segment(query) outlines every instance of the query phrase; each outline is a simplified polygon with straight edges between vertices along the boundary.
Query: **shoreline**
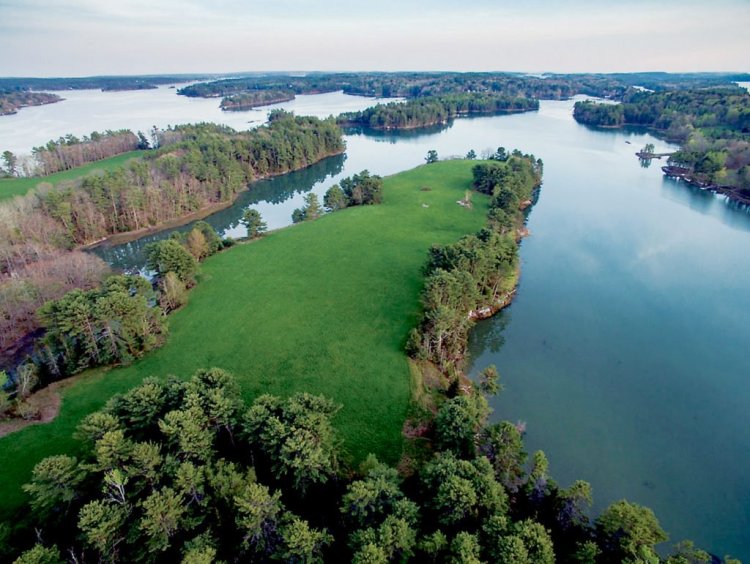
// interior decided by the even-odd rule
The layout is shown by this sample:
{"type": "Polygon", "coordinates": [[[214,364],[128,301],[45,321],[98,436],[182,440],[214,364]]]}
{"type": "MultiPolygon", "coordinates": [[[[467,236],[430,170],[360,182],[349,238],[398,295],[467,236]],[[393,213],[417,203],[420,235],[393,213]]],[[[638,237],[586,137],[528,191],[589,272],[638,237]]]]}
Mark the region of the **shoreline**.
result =
{"type": "Polygon", "coordinates": [[[243,192],[248,191],[255,182],[277,177],[304,169],[314,165],[328,158],[342,154],[347,150],[345,148],[340,151],[327,154],[318,160],[307,164],[303,166],[279,173],[260,176],[256,178],[243,190],[237,192],[230,200],[212,203],[186,215],[162,222],[156,225],[142,228],[138,230],[113,234],[99,240],[76,247],[76,250],[86,251],[105,246],[115,246],[135,241],[143,237],[188,224],[194,221],[203,219],[217,212],[232,206],[243,192]]]}
{"type": "MultiPolygon", "coordinates": [[[[441,401],[440,396],[448,391],[454,378],[458,385],[460,395],[470,395],[474,388],[474,383],[465,370],[468,358],[467,353],[455,364],[453,372],[441,370],[438,365],[429,360],[418,360],[406,354],[411,376],[411,392],[412,414],[407,416],[402,427],[402,435],[404,442],[401,458],[398,464],[399,471],[404,475],[410,475],[414,460],[419,458],[421,450],[425,448],[425,440],[429,445],[433,418],[437,414],[441,401]],[[430,414],[426,420],[424,414],[430,414]]],[[[513,272],[505,281],[512,283],[510,289],[497,294],[489,304],[467,312],[466,317],[473,322],[490,319],[512,304],[518,293],[521,275],[520,252],[520,242],[531,234],[526,225],[528,215],[524,213],[524,219],[515,229],[515,239],[519,246],[516,252],[519,260],[513,272]]],[[[538,193],[541,187],[541,183],[535,189],[532,200],[527,200],[521,203],[520,210],[525,211],[532,207],[538,198],[538,193]]],[[[468,332],[466,345],[468,347],[468,332]]]]}
{"type": "Polygon", "coordinates": [[[250,104],[223,105],[224,100],[230,99],[228,96],[223,98],[219,108],[223,111],[234,112],[250,111],[262,107],[292,101],[296,99],[296,95],[280,97],[274,99],[249,105],[250,104]]]}
{"type": "Polygon", "coordinates": [[[684,168],[672,166],[664,166],[660,168],[666,178],[671,178],[679,181],[683,181],[689,185],[705,192],[710,192],[725,196],[731,201],[744,205],[750,206],[750,195],[746,196],[742,194],[740,188],[730,186],[718,185],[703,181],[696,177],[696,173],[684,168]]]}
{"type": "MultiPolygon", "coordinates": [[[[731,201],[744,205],[750,206],[750,195],[742,195],[740,187],[712,184],[698,179],[692,171],[668,165],[661,167],[665,177],[684,181],[688,184],[701,190],[725,196],[731,201]]],[[[574,118],[575,122],[585,126],[601,129],[617,129],[636,128],[646,130],[653,135],[670,143],[678,144],[682,150],[684,142],[678,139],[669,137],[664,130],[649,125],[625,123],[618,125],[597,125],[585,123],[574,118]]],[[[640,151],[634,154],[640,159],[648,160],[671,156],[674,153],[658,153],[646,154],[640,151]]]]}
{"type": "MultiPolygon", "coordinates": [[[[497,294],[490,303],[466,313],[466,317],[475,322],[489,319],[511,305],[518,293],[521,274],[520,260],[512,274],[507,278],[507,282],[512,282],[510,289],[497,294]]],[[[436,388],[435,381],[435,374],[439,374],[443,380],[450,381],[451,374],[442,370],[434,363],[428,360],[419,361],[407,356],[410,363],[419,374],[423,388],[427,386],[425,382],[432,381],[429,387],[436,388]]],[[[457,377],[461,387],[465,393],[470,393],[473,387],[473,383],[464,370],[467,357],[466,355],[457,362],[453,376],[457,377]]],[[[531,233],[526,226],[527,215],[524,215],[524,219],[515,229],[515,240],[519,245],[516,258],[520,258],[520,244],[524,238],[528,237],[531,233]]],[[[520,210],[527,210],[535,205],[530,201],[523,201],[520,210]]],[[[420,405],[420,395],[413,393],[412,400],[416,405],[420,405]]],[[[536,201],[538,192],[541,188],[541,184],[535,188],[534,202],[536,201]]],[[[410,427],[413,422],[411,418],[406,419],[405,428],[410,427]]],[[[437,385],[445,386],[445,381],[437,385]]],[[[405,438],[416,438],[405,435],[405,438]]],[[[419,388],[415,384],[414,389],[419,388]]]]}

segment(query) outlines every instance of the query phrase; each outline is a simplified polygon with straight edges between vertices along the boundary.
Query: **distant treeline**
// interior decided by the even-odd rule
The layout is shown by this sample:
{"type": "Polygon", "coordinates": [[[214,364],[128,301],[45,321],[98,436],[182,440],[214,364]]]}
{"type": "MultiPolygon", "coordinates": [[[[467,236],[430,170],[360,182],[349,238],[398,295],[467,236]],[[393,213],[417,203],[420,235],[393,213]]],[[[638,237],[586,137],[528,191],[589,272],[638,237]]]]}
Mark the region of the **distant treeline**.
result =
{"type": "Polygon", "coordinates": [[[750,74],[744,73],[737,74],[729,73],[677,73],[655,72],[643,72],[639,73],[617,73],[606,75],[619,81],[625,85],[644,88],[656,91],[702,88],[731,85],[739,81],[750,81],[750,74]]]}
{"type": "Polygon", "coordinates": [[[654,129],[669,139],[681,143],[683,147],[669,159],[671,163],[687,169],[703,182],[731,186],[746,191],[750,190],[750,94],[744,89],[735,87],[657,92],[639,92],[632,90],[627,93],[622,104],[603,104],[590,101],[576,102],[573,115],[578,122],[590,125],[619,127],[625,125],[647,126],[654,129]]]}
{"type": "Polygon", "coordinates": [[[412,98],[471,92],[501,93],[506,96],[545,99],[563,99],[578,94],[585,94],[605,97],[619,97],[627,87],[619,81],[606,75],[551,75],[539,77],[505,73],[423,73],[360,73],[314,74],[303,76],[293,76],[279,75],[242,77],[195,84],[179,89],[178,94],[194,97],[222,97],[249,91],[264,90],[290,90],[297,94],[329,92],[340,90],[347,94],[376,97],[403,97],[412,98]]]}
{"type": "Polygon", "coordinates": [[[159,85],[177,83],[192,80],[205,79],[208,75],[142,75],[140,76],[104,76],[82,77],[64,77],[46,78],[22,77],[0,78],[0,90],[17,90],[21,91],[34,90],[67,90],[100,89],[104,91],[133,90],[155,88],[159,85]]]}
{"type": "Polygon", "coordinates": [[[432,247],[425,270],[426,278],[422,299],[424,310],[422,321],[411,333],[406,350],[412,357],[433,362],[444,372],[451,372],[464,357],[468,343],[468,333],[479,310],[495,311],[504,304],[507,294],[512,291],[516,281],[517,256],[516,229],[521,226],[523,219],[522,211],[541,182],[543,167],[541,159],[515,151],[509,154],[501,147],[492,161],[477,164],[473,169],[474,187],[478,191],[492,196],[487,227],[475,235],[467,235],[454,244],[432,247]]]}
{"type": "Polygon", "coordinates": [[[0,115],[8,115],[17,113],[18,110],[24,107],[42,105],[58,102],[63,99],[55,94],[40,92],[31,92],[12,90],[4,90],[0,87],[0,115]]]}
{"type": "Polygon", "coordinates": [[[226,97],[222,100],[220,106],[222,110],[229,111],[238,111],[249,110],[259,106],[269,105],[292,100],[295,98],[295,93],[290,90],[255,90],[241,93],[226,97]]]}
{"type": "Polygon", "coordinates": [[[340,90],[347,94],[376,97],[398,97],[415,98],[450,94],[474,92],[498,93],[506,96],[542,99],[566,99],[578,94],[619,99],[634,85],[656,90],[731,85],[734,81],[743,80],[743,75],[703,73],[693,74],[646,73],[626,74],[548,74],[536,76],[508,73],[485,73],[427,72],[376,73],[338,73],[328,74],[314,73],[304,76],[274,75],[233,78],[195,84],[179,89],[178,94],[194,97],[223,97],[256,90],[290,90],[296,94],[330,92],[340,90]]]}
{"type": "Polygon", "coordinates": [[[395,102],[373,106],[362,111],[345,113],[339,116],[338,121],[341,125],[350,125],[370,127],[376,129],[401,129],[421,127],[444,123],[453,118],[463,115],[495,114],[499,113],[520,112],[538,110],[539,104],[538,100],[522,97],[512,97],[500,95],[472,93],[474,94],[460,94],[413,99],[403,103],[395,102]]]}

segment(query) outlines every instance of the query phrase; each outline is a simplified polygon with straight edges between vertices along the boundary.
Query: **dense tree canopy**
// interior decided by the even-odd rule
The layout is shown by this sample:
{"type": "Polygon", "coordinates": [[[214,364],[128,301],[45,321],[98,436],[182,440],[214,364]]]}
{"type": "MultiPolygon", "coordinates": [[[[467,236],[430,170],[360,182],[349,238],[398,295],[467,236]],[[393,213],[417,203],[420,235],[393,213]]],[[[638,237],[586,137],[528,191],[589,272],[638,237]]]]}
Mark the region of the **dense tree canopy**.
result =
{"type": "Polygon", "coordinates": [[[129,362],[158,346],[164,339],[166,329],[161,310],[153,305],[154,297],[150,283],[139,276],[112,276],[104,281],[101,287],[90,290],[72,290],[59,299],[48,302],[38,312],[46,333],[43,342],[46,364],[51,372],[59,375],[75,373],[89,366],[119,362],[129,362]]]}
{"type": "Polygon", "coordinates": [[[620,97],[631,84],[650,84],[649,88],[659,88],[662,84],[671,87],[697,86],[727,84],[740,79],[734,76],[660,75],[651,72],[647,75],[559,74],[548,74],[543,77],[497,72],[409,72],[379,73],[311,73],[305,76],[275,75],[240,77],[193,84],[177,90],[179,94],[188,96],[211,97],[227,96],[260,90],[290,90],[297,94],[306,94],[339,91],[349,94],[376,97],[402,97],[413,98],[473,92],[498,93],[508,96],[541,99],[565,99],[577,94],[605,97],[620,97]]]}
{"type": "MultiPolygon", "coordinates": [[[[29,497],[28,507],[0,550],[0,557],[18,557],[17,562],[60,562],[62,553],[74,561],[141,562],[265,562],[278,560],[289,562],[351,561],[356,562],[505,562],[509,563],[606,562],[655,558],[654,546],[667,538],[650,510],[622,501],[611,506],[591,525],[586,514],[591,488],[583,481],[563,491],[547,476],[546,457],[538,451],[531,469],[520,468],[516,480],[521,487],[508,488],[500,478],[505,475],[489,445],[497,445],[485,425],[486,410],[472,421],[474,449],[450,448],[428,455],[411,476],[405,476],[369,455],[356,472],[343,466],[340,445],[330,421],[339,407],[323,397],[300,393],[286,399],[265,395],[246,406],[233,376],[219,369],[199,370],[190,380],[146,378],[140,386],[112,398],[103,409],[82,419],[75,434],[81,445],[75,456],[56,454],[38,463],[24,488],[29,497]]],[[[504,459],[522,460],[523,444],[519,441],[506,444],[504,459]]],[[[673,558],[705,554],[685,542],[673,558]]],[[[449,425],[451,416],[442,416],[438,426],[449,425]]]]}

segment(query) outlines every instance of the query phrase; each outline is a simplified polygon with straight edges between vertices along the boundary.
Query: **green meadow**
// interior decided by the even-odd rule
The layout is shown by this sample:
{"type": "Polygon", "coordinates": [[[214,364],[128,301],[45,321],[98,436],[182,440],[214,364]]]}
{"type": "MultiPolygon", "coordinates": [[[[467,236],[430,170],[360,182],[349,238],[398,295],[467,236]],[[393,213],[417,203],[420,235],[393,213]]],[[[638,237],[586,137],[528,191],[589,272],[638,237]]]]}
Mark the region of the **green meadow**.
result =
{"type": "Polygon", "coordinates": [[[141,156],[146,151],[131,151],[117,156],[90,163],[83,166],[42,177],[4,178],[0,180],[0,201],[12,198],[16,196],[24,195],[35,188],[41,183],[48,183],[55,185],[65,181],[73,181],[93,173],[113,170],[122,166],[131,159],[141,156]]]}
{"type": "Polygon", "coordinates": [[[266,393],[285,396],[301,390],[327,395],[343,406],[335,422],[352,462],[372,452],[392,464],[398,460],[402,447],[401,429],[410,405],[410,370],[403,349],[409,330],[417,323],[420,311],[421,271],[430,245],[450,243],[481,228],[487,213],[488,198],[474,192],[472,210],[457,204],[471,184],[471,169],[475,162],[456,160],[427,165],[384,179],[384,204],[351,208],[268,234],[260,240],[237,246],[208,259],[202,266],[199,284],[191,293],[189,304],[170,317],[170,336],[162,348],[130,366],[108,370],[91,370],[63,389],[61,414],[50,424],[32,426],[0,440],[3,471],[0,475],[0,499],[6,511],[17,507],[23,496],[19,486],[27,480],[33,467],[43,456],[75,450],[72,434],[81,417],[101,407],[108,398],[139,383],[144,377],[174,375],[187,379],[200,367],[220,367],[235,373],[247,400],[266,393]]]}

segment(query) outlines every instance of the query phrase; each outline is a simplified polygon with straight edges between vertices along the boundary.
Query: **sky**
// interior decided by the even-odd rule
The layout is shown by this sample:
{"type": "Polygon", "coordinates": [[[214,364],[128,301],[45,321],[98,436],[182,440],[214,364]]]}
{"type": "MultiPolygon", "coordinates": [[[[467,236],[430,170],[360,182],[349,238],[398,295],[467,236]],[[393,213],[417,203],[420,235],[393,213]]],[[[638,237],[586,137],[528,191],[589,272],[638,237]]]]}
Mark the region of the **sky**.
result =
{"type": "Polygon", "coordinates": [[[426,70],[559,72],[706,71],[750,71],[750,0],[513,0],[412,0],[0,0],[0,76],[73,76],[174,73],[223,73],[247,71],[375,71],[426,70]]]}

